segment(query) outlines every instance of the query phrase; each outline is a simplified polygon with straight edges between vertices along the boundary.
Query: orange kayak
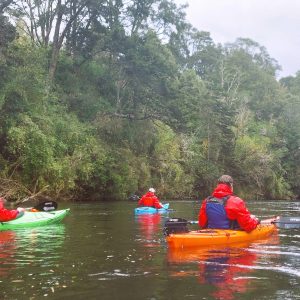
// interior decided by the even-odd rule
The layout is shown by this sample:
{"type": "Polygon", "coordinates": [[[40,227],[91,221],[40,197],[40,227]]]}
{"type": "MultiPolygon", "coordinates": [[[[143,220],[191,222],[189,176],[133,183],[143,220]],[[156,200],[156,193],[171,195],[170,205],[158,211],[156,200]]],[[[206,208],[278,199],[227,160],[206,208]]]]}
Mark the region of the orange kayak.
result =
{"type": "MultiPolygon", "coordinates": [[[[182,248],[168,248],[168,262],[174,263],[178,263],[196,261],[203,261],[208,259],[221,257],[228,256],[232,258],[241,256],[245,254],[250,255],[249,248],[251,244],[255,244],[254,249],[258,249],[262,248],[266,245],[272,245],[278,246],[280,241],[277,232],[265,238],[259,240],[240,243],[235,243],[227,245],[220,245],[214,246],[214,245],[199,247],[197,248],[193,247],[181,249],[182,248]]],[[[275,253],[271,255],[274,256],[279,255],[275,253]]],[[[263,251],[260,255],[262,255],[263,251]]]]}
{"type": "Polygon", "coordinates": [[[242,230],[215,229],[203,229],[195,231],[190,231],[186,233],[172,233],[166,237],[166,240],[169,248],[173,248],[182,249],[186,248],[207,246],[224,245],[224,246],[239,243],[249,242],[262,239],[267,237],[277,230],[275,225],[270,223],[258,225],[257,228],[248,233],[242,230]]]}

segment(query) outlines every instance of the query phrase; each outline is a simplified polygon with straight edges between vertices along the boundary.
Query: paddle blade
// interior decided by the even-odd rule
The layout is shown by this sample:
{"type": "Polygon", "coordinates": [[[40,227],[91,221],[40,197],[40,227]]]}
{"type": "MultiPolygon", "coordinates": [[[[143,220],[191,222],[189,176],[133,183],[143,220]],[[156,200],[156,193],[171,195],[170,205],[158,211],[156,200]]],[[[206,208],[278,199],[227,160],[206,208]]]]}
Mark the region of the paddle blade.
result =
{"type": "Polygon", "coordinates": [[[274,222],[278,228],[289,229],[299,229],[300,227],[300,217],[280,217],[278,220],[274,221],[274,222]]]}
{"type": "Polygon", "coordinates": [[[56,210],[58,206],[57,202],[53,201],[46,201],[41,203],[40,203],[34,207],[33,208],[39,211],[47,211],[45,212],[56,210]]]}

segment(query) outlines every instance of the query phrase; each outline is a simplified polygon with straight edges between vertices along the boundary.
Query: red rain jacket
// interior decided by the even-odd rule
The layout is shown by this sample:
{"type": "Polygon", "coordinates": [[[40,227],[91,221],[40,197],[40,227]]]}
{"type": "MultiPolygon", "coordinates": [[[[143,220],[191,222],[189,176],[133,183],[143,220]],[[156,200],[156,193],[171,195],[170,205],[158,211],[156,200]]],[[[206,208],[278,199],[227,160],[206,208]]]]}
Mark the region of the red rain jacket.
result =
{"type": "MultiPolygon", "coordinates": [[[[256,228],[259,223],[259,219],[252,217],[246,206],[244,201],[240,198],[234,195],[231,187],[225,184],[218,184],[212,195],[214,197],[218,198],[222,198],[230,195],[230,196],[226,203],[225,209],[228,219],[232,220],[232,221],[236,220],[241,228],[246,231],[249,232],[256,228]]],[[[201,228],[206,228],[208,219],[206,213],[206,201],[204,200],[202,204],[199,212],[198,223],[201,228]]]]}
{"type": "Polygon", "coordinates": [[[159,200],[155,195],[153,192],[147,192],[146,194],[142,196],[138,203],[138,206],[142,206],[153,207],[157,209],[161,208],[163,207],[159,201],[159,200]]]}
{"type": "Polygon", "coordinates": [[[4,208],[3,200],[0,197],[0,222],[4,222],[12,220],[16,218],[19,212],[17,211],[19,210],[8,210],[4,208]]]}

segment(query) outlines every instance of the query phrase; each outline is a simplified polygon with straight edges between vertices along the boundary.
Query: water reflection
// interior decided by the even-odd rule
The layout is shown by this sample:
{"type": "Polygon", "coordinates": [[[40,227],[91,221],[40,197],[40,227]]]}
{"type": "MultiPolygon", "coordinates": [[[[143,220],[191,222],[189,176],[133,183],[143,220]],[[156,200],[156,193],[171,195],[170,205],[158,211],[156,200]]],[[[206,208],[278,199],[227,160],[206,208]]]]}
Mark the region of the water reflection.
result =
{"type": "Polygon", "coordinates": [[[14,255],[16,246],[15,245],[15,232],[11,231],[5,231],[1,232],[0,230],[0,277],[5,277],[10,273],[8,272],[14,268],[14,260],[15,262],[14,255]]]}
{"type": "MultiPolygon", "coordinates": [[[[168,262],[172,264],[184,264],[188,265],[195,262],[198,266],[198,270],[194,271],[193,264],[191,271],[187,270],[174,272],[171,276],[197,276],[198,282],[202,285],[207,285],[213,288],[209,294],[216,299],[230,300],[235,298],[236,293],[242,294],[253,289],[254,285],[249,284],[255,279],[260,278],[255,272],[258,265],[265,255],[264,251],[253,251],[253,249],[263,249],[263,247],[274,247],[279,245],[279,241],[278,234],[274,236],[261,242],[253,243],[243,243],[224,248],[220,247],[212,247],[188,249],[168,249],[168,262]]],[[[273,253],[272,256],[278,256],[278,253],[273,253]]],[[[270,261],[270,252],[268,255],[268,261],[270,261]]]]}
{"type": "Polygon", "coordinates": [[[135,220],[137,221],[141,238],[140,240],[142,244],[145,248],[154,248],[160,246],[160,244],[156,237],[161,234],[161,226],[160,226],[162,219],[162,215],[160,214],[142,214],[144,215],[139,215],[135,216],[135,220]]]}
{"type": "Polygon", "coordinates": [[[31,268],[37,265],[42,266],[53,265],[57,258],[61,256],[61,252],[59,250],[64,241],[65,231],[64,225],[61,224],[57,225],[53,225],[35,228],[22,229],[13,231],[0,231],[0,277],[7,277],[11,271],[21,266],[30,265],[31,268]]]}

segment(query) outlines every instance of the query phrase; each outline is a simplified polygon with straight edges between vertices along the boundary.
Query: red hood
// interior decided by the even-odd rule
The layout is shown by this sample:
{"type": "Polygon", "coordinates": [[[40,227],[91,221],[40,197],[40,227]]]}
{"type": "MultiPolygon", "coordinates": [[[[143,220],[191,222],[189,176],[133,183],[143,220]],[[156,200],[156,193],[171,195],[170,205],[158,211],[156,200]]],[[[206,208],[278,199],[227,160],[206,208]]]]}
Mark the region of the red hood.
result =
{"type": "Polygon", "coordinates": [[[233,195],[233,191],[231,187],[226,184],[218,184],[214,191],[213,190],[212,196],[213,196],[217,198],[222,198],[229,195],[233,195]]]}

